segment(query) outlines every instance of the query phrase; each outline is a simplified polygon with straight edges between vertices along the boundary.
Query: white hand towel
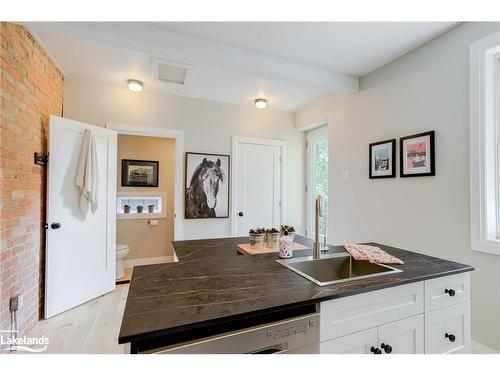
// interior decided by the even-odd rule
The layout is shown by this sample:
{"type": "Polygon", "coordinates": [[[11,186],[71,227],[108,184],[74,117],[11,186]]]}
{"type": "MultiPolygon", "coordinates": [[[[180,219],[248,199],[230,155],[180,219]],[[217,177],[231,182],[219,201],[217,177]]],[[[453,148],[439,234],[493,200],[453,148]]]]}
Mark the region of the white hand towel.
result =
{"type": "Polygon", "coordinates": [[[84,132],[80,151],[80,155],[78,163],[76,182],[80,195],[80,208],[83,213],[87,213],[90,207],[92,213],[95,213],[98,207],[98,199],[97,195],[98,181],[98,175],[97,160],[95,140],[91,130],[87,129],[84,132]]]}

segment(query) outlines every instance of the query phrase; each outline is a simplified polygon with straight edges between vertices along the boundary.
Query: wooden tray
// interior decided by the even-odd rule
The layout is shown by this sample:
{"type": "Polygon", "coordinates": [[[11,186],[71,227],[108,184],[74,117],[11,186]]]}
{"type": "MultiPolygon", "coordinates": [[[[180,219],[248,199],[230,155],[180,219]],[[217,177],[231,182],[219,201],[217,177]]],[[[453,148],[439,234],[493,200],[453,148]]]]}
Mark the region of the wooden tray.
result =
{"type": "MultiPolygon", "coordinates": [[[[279,249],[273,249],[264,247],[263,249],[254,249],[250,247],[250,244],[238,244],[237,246],[237,250],[240,254],[247,255],[255,255],[262,254],[275,253],[279,252],[279,249]]],[[[302,250],[309,249],[309,248],[301,244],[293,242],[293,247],[292,245],[293,250],[302,250]]]]}

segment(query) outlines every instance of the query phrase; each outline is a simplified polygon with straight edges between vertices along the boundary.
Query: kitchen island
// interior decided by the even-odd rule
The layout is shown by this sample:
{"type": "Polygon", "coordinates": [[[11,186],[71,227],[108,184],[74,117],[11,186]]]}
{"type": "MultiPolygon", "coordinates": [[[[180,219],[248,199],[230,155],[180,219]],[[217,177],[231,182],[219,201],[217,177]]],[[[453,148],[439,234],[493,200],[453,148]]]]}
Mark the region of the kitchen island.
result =
{"type": "MultiPolygon", "coordinates": [[[[471,266],[378,244],[373,244],[404,261],[404,265],[396,265],[402,272],[356,280],[321,287],[276,262],[278,253],[250,256],[238,255],[237,244],[248,243],[247,237],[181,241],[174,241],[172,245],[179,262],[135,267],[131,282],[119,336],[119,343],[130,343],[130,353],[153,351],[157,348],[170,346],[206,337],[259,325],[265,322],[274,321],[317,312],[320,305],[323,312],[336,307],[325,304],[341,299],[347,301],[361,294],[371,295],[378,299],[376,292],[387,289],[396,291],[408,284],[418,285],[422,292],[413,292],[411,300],[422,304],[412,314],[424,313],[424,297],[441,301],[439,297],[423,296],[424,282],[474,270],[471,266]]],[[[322,332],[329,325],[321,318],[321,340],[340,337],[335,333],[322,332]]],[[[296,241],[311,248],[312,242],[305,237],[296,236],[296,241]]],[[[311,250],[295,251],[295,257],[311,256],[311,250]]],[[[330,246],[329,253],[344,252],[343,246],[330,246]]],[[[467,290],[457,297],[468,299],[468,286],[461,282],[467,290]]],[[[353,322],[360,328],[366,323],[353,322]]],[[[373,324],[380,323],[375,315],[373,324]]]]}

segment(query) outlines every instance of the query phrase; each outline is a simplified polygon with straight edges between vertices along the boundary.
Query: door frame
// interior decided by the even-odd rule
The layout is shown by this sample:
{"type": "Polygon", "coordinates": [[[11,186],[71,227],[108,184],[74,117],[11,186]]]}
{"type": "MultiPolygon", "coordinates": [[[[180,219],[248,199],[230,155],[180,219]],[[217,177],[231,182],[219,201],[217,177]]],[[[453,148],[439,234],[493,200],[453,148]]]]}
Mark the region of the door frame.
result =
{"type": "Polygon", "coordinates": [[[280,147],[281,158],[280,163],[280,217],[282,224],[285,220],[286,206],[285,200],[286,196],[286,180],[285,176],[286,166],[286,140],[267,139],[238,136],[232,136],[232,148],[231,179],[231,203],[230,212],[233,212],[230,216],[231,228],[231,236],[237,236],[237,213],[236,207],[238,207],[237,196],[237,189],[238,183],[237,178],[236,167],[238,164],[238,150],[239,146],[245,144],[275,146],[280,147]]]}
{"type": "MultiPolygon", "coordinates": [[[[313,210],[315,206],[314,198],[311,193],[314,177],[312,167],[313,147],[311,147],[311,142],[316,138],[318,138],[326,134],[329,140],[328,123],[321,123],[320,125],[306,132],[306,202],[306,232],[308,238],[314,238],[315,235],[314,230],[314,219],[313,221],[314,214],[313,210]]],[[[327,223],[327,234],[328,232],[328,221],[327,223]]],[[[324,237],[321,234],[320,237],[324,237]]]]}
{"type": "Polygon", "coordinates": [[[118,134],[155,137],[175,139],[175,170],[174,193],[174,240],[183,240],[183,216],[182,214],[184,209],[183,188],[183,173],[184,169],[183,165],[184,161],[183,155],[184,145],[184,131],[180,130],[159,128],[117,123],[106,123],[106,128],[116,130],[118,134]]]}

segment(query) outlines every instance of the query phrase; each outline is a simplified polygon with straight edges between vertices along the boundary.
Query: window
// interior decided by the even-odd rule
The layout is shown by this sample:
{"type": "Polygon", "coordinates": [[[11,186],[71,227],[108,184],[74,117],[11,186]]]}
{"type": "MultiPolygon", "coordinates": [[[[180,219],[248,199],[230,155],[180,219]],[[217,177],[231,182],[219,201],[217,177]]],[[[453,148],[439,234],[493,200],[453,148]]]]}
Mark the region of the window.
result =
{"type": "Polygon", "coordinates": [[[470,189],[471,211],[471,246],[473,250],[486,252],[500,255],[500,96],[500,33],[496,33],[471,45],[470,54],[470,189]]]}
{"type": "Polygon", "coordinates": [[[323,237],[327,235],[328,213],[328,128],[325,126],[318,129],[313,130],[307,133],[307,144],[306,142],[308,160],[307,167],[307,186],[306,184],[308,221],[307,226],[307,236],[314,237],[315,233],[315,200],[318,195],[322,196],[324,200],[324,215],[320,220],[320,235],[323,237]]]}

